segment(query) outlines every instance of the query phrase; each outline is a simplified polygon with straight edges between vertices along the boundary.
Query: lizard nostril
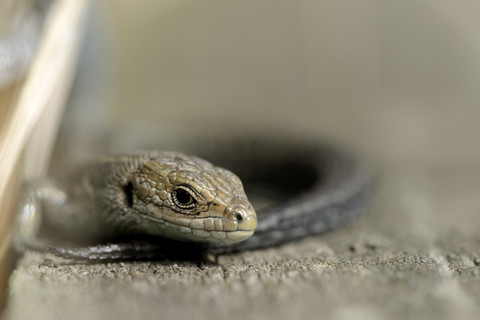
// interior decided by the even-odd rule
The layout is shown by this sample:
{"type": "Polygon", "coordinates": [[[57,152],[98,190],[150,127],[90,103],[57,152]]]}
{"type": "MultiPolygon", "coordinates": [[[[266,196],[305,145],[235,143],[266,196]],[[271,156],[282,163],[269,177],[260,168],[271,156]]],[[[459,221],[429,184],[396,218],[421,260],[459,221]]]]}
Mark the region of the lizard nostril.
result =
{"type": "Polygon", "coordinates": [[[243,221],[244,218],[242,214],[240,213],[235,213],[235,214],[234,216],[236,220],[240,222],[243,221]]]}

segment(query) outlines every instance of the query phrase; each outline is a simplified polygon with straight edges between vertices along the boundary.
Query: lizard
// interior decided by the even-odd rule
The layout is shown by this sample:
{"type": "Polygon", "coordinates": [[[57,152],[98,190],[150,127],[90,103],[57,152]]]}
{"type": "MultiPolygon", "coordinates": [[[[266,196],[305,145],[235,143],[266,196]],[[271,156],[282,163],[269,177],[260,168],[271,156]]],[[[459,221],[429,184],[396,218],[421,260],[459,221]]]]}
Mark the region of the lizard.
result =
{"type": "MultiPolygon", "coordinates": [[[[258,215],[247,197],[240,178],[235,174],[198,157],[170,151],[147,151],[105,156],[83,169],[77,178],[66,189],[53,179],[47,179],[30,185],[20,209],[16,246],[22,250],[32,248],[43,250],[46,244],[38,241],[40,230],[46,226],[65,237],[95,243],[121,236],[134,235],[144,235],[153,236],[157,239],[170,239],[169,245],[181,243],[182,249],[190,247],[200,251],[218,254],[269,247],[332,229],[348,221],[362,212],[370,191],[370,177],[363,166],[341,152],[328,148],[321,148],[318,152],[293,153],[290,158],[277,159],[275,164],[265,160],[254,165],[248,184],[269,184],[266,189],[273,189],[281,185],[287,185],[283,192],[273,191],[280,199],[259,209],[258,215]]],[[[67,258],[93,260],[112,260],[150,256],[159,249],[155,241],[149,244],[130,242],[81,247],[47,247],[50,252],[67,258]]],[[[267,149],[260,158],[268,153],[267,149]]]]}

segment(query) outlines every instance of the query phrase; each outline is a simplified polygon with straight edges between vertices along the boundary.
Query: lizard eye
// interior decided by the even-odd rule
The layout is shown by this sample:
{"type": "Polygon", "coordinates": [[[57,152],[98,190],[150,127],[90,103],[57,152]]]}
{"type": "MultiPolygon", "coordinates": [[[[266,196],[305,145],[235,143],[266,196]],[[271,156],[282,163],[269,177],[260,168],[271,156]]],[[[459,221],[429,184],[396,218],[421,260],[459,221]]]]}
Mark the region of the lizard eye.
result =
{"type": "Polygon", "coordinates": [[[196,199],[195,198],[195,194],[188,187],[182,186],[178,186],[180,187],[175,188],[172,193],[172,199],[175,204],[179,207],[183,209],[189,209],[194,208],[197,204],[198,203],[196,199]]]}

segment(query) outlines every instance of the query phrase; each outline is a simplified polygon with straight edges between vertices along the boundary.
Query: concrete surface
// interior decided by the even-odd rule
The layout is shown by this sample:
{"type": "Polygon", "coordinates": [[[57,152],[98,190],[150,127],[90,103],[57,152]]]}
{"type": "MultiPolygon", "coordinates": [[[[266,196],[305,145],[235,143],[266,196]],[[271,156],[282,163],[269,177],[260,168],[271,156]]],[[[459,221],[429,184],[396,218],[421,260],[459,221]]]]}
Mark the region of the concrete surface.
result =
{"type": "Polygon", "coordinates": [[[464,0],[451,4],[435,1],[269,1],[192,1],[179,1],[147,1],[149,6],[132,6],[125,2],[102,2],[107,9],[106,28],[113,43],[109,60],[114,70],[113,91],[108,99],[95,98],[96,86],[86,81],[75,90],[86,95],[72,99],[72,109],[66,116],[57,159],[68,170],[88,156],[86,150],[93,147],[98,152],[150,147],[176,147],[176,137],[186,131],[202,133],[214,127],[226,137],[233,128],[249,132],[255,129],[261,134],[279,130],[284,134],[319,136],[348,144],[370,158],[377,177],[377,187],[369,213],[345,228],[276,248],[219,257],[218,264],[177,261],[126,262],[113,264],[70,264],[51,256],[28,253],[11,275],[7,319],[311,319],[479,319],[480,313],[480,164],[479,125],[480,47],[478,43],[479,21],[473,13],[479,11],[476,3],[464,0]]]}

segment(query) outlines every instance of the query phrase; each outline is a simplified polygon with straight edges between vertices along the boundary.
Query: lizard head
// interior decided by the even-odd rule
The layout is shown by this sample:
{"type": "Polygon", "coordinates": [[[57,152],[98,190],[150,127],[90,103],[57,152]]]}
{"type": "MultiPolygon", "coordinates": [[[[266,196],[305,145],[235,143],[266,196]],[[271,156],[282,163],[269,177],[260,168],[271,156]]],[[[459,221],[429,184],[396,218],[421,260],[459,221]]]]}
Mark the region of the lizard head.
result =
{"type": "Polygon", "coordinates": [[[257,225],[257,219],[256,214],[244,191],[241,181],[236,175],[225,169],[217,167],[207,161],[194,157],[172,152],[159,152],[156,156],[152,156],[149,161],[143,163],[133,175],[131,185],[132,191],[131,208],[137,212],[141,218],[139,226],[144,232],[178,240],[220,243],[226,244],[239,242],[247,239],[252,235],[257,225]]]}

